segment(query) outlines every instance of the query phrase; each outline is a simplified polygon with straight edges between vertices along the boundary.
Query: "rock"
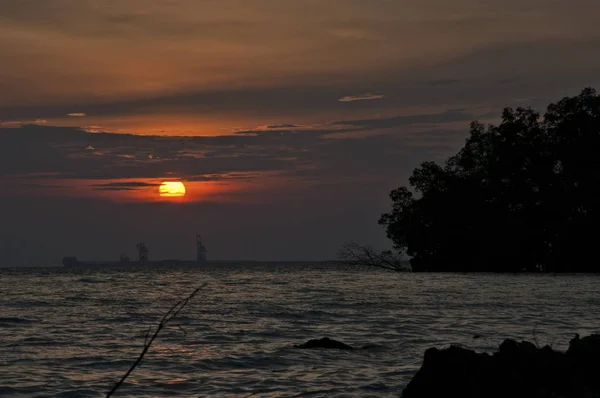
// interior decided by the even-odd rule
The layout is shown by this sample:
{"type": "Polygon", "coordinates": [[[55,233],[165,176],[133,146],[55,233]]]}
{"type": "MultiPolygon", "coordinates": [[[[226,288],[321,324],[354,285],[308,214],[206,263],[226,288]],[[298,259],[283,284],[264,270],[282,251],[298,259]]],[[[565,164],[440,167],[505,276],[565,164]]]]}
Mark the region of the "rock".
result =
{"type": "Polygon", "coordinates": [[[505,340],[500,346],[498,351],[492,355],[454,346],[441,350],[434,348],[426,350],[421,368],[403,391],[403,398],[423,398],[449,396],[498,398],[503,397],[562,397],[577,398],[600,397],[600,335],[593,335],[582,339],[571,340],[569,349],[566,353],[555,351],[548,346],[537,348],[534,344],[524,341],[505,340]]]}
{"type": "Polygon", "coordinates": [[[592,358],[596,360],[600,359],[600,335],[596,334],[584,337],[585,338],[580,339],[578,333],[576,337],[571,340],[569,344],[569,348],[567,351],[567,355],[577,361],[586,361],[592,358]]]}
{"type": "Polygon", "coordinates": [[[489,373],[489,369],[492,365],[492,357],[484,353],[479,353],[456,346],[452,346],[444,350],[440,350],[436,348],[431,348],[425,351],[422,367],[404,390],[404,397],[439,397],[450,396],[455,393],[457,397],[486,397],[484,385],[488,383],[485,379],[489,373]],[[464,382],[470,380],[469,386],[464,382]]]}
{"type": "Polygon", "coordinates": [[[306,349],[322,348],[333,349],[352,350],[355,348],[339,341],[331,339],[327,337],[320,339],[312,339],[305,343],[298,345],[294,345],[295,348],[306,349]]]}

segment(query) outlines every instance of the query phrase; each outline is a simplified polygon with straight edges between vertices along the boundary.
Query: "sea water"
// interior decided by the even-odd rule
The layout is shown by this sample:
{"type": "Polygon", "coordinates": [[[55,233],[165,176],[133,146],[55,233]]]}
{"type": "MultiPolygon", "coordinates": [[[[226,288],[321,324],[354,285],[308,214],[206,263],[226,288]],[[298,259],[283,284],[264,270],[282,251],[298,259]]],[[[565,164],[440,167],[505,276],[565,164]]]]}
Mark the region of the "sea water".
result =
{"type": "Polygon", "coordinates": [[[143,361],[114,396],[129,397],[205,396],[210,397],[319,397],[397,397],[418,369],[427,348],[458,344],[480,350],[494,351],[505,338],[525,339],[564,350],[575,333],[583,335],[600,331],[600,276],[567,275],[419,274],[365,270],[336,265],[280,265],[226,266],[191,269],[120,270],[0,269],[0,397],[103,397],[139,356],[148,333],[173,304],[201,285],[201,291],[157,337],[143,361]],[[327,336],[362,349],[352,351],[296,349],[293,344],[327,336]]]}

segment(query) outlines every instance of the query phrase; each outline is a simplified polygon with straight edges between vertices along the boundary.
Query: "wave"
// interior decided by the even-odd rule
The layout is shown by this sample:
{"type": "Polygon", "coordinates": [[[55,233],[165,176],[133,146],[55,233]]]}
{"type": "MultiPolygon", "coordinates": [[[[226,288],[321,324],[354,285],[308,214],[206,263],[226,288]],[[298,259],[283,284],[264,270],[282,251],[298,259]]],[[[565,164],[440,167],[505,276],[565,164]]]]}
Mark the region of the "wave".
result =
{"type": "Polygon", "coordinates": [[[27,318],[17,317],[0,317],[0,327],[7,328],[13,327],[17,327],[22,325],[26,325],[33,324],[37,321],[35,321],[27,318]]]}
{"type": "Polygon", "coordinates": [[[125,372],[140,353],[149,325],[155,328],[162,315],[198,281],[209,280],[209,285],[161,332],[130,381],[123,385],[122,396],[240,396],[258,391],[258,396],[359,396],[396,397],[421,364],[424,351],[433,346],[441,347],[453,344],[493,346],[508,337],[531,340],[535,334],[541,343],[563,342],[576,333],[584,335],[598,331],[597,314],[600,308],[596,277],[563,276],[555,278],[523,277],[517,278],[501,275],[441,275],[352,274],[332,269],[317,272],[283,268],[279,270],[240,272],[231,269],[193,270],[185,273],[168,271],[97,272],[79,275],[59,271],[39,277],[33,270],[12,277],[0,296],[0,365],[2,369],[0,397],[99,397],[125,372]],[[296,350],[293,345],[326,335],[361,349],[349,352],[296,350]]]}

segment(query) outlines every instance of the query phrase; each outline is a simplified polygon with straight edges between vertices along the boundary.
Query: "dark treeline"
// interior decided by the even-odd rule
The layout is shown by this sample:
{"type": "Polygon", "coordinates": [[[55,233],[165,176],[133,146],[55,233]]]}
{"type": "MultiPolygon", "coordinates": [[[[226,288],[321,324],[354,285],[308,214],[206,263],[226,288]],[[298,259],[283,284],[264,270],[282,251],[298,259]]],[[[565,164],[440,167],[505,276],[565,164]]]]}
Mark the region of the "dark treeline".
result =
{"type": "Polygon", "coordinates": [[[504,109],[499,126],[485,126],[477,122],[471,123],[470,134],[463,148],[442,165],[425,161],[412,174],[409,180],[410,187],[401,187],[389,193],[394,207],[379,220],[398,251],[410,255],[412,271],[573,272],[600,272],[597,232],[600,219],[600,97],[590,87],[574,97],[568,97],[548,106],[544,117],[530,108],[504,109]]]}

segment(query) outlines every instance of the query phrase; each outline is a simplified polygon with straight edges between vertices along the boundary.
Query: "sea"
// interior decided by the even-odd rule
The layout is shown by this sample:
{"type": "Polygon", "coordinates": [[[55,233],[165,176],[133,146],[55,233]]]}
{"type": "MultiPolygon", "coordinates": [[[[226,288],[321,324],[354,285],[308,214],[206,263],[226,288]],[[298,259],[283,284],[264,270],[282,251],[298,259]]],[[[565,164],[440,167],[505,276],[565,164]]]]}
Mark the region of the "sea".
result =
{"type": "Polygon", "coordinates": [[[104,397],[138,358],[148,337],[171,306],[200,287],[200,291],[156,337],[140,364],[112,396],[126,397],[397,397],[420,367],[425,349],[455,344],[491,353],[506,338],[522,339],[564,350],[575,334],[600,333],[600,276],[566,275],[437,274],[398,273],[336,265],[311,264],[295,265],[278,264],[238,266],[223,265],[192,269],[74,270],[55,268],[0,269],[0,397],[104,397]],[[297,349],[293,346],[320,337],[330,337],[360,349],[350,351],[297,349]]]}

